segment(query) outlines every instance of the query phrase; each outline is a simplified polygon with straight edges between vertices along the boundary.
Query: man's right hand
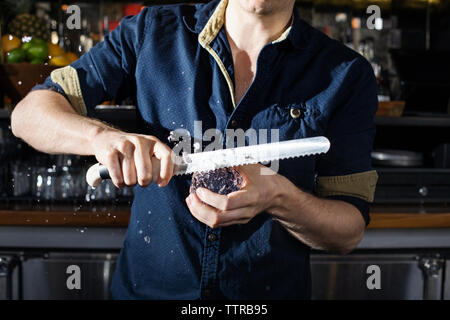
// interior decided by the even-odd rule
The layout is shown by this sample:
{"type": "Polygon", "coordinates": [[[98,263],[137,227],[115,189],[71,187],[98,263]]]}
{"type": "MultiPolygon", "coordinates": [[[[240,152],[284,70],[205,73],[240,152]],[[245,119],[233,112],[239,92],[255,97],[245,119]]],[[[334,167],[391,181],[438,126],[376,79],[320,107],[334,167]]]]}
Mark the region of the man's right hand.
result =
{"type": "Polygon", "coordinates": [[[131,186],[138,184],[144,187],[155,181],[162,188],[167,185],[172,177],[174,172],[174,152],[157,138],[153,136],[137,134],[132,134],[109,128],[100,130],[95,136],[92,142],[92,146],[97,160],[107,167],[111,178],[116,187],[131,186]]]}
{"type": "Polygon", "coordinates": [[[47,90],[37,90],[28,94],[15,108],[11,116],[11,125],[14,135],[21,138],[39,151],[50,153],[63,153],[83,155],[95,155],[98,161],[107,167],[114,184],[118,187],[136,185],[146,186],[155,181],[161,187],[167,185],[173,175],[175,158],[172,150],[166,145],[153,136],[126,133],[110,127],[101,121],[83,116],[76,113],[68,101],[61,94],[47,90]]]}

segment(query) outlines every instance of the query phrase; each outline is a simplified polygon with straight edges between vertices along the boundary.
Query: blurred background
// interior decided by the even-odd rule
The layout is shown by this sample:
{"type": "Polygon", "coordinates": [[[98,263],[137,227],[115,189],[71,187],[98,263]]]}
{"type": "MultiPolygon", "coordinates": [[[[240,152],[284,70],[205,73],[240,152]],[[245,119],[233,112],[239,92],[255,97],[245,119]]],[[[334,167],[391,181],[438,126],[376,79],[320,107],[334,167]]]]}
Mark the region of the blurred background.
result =
{"type": "MultiPolygon", "coordinates": [[[[375,120],[377,131],[372,159],[380,177],[371,213],[372,221],[361,244],[353,254],[341,257],[315,252],[312,257],[313,283],[313,299],[450,299],[450,161],[450,0],[302,0],[295,2],[303,19],[326,34],[363,55],[371,64],[378,83],[379,108],[375,120]],[[382,271],[381,289],[369,290],[366,285],[367,269],[371,265],[379,265],[382,271]],[[376,19],[368,8],[377,5],[381,14],[376,19]]],[[[70,299],[109,298],[109,283],[126,229],[133,192],[131,188],[117,189],[108,181],[95,190],[86,185],[84,177],[86,169],[96,159],[69,155],[48,155],[37,152],[12,135],[10,128],[10,114],[14,107],[35,84],[42,83],[52,70],[70,64],[102,40],[104,36],[116,28],[124,16],[137,14],[144,6],[176,3],[182,1],[49,1],[1,0],[0,5],[0,33],[1,37],[0,66],[0,299],[70,299]],[[66,267],[75,262],[88,276],[83,278],[83,290],[69,290],[66,286],[66,267]],[[75,4],[80,10],[79,20],[70,20],[74,9],[75,4]],[[79,28],[68,28],[68,22],[79,24],[79,28]]],[[[118,96],[112,101],[106,101],[96,107],[96,117],[129,131],[135,130],[138,119],[134,97],[118,96]]]]}

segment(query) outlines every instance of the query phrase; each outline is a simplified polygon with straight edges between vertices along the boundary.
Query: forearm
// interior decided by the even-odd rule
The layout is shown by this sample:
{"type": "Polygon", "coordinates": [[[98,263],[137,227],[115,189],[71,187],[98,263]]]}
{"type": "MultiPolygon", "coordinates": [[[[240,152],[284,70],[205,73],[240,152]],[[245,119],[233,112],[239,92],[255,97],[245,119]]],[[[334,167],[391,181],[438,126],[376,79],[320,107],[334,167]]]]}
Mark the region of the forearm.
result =
{"type": "Polygon", "coordinates": [[[346,202],[335,200],[322,199],[302,191],[294,185],[287,179],[281,176],[277,175],[275,184],[277,189],[283,191],[276,196],[275,206],[268,211],[296,238],[315,249],[334,251],[340,253],[346,253],[354,249],[362,238],[365,227],[365,223],[359,210],[354,206],[346,202]]]}
{"type": "Polygon", "coordinates": [[[36,149],[48,153],[67,153],[83,155],[93,155],[94,151],[91,143],[95,135],[104,130],[112,129],[102,122],[82,116],[76,113],[66,99],[58,93],[46,90],[38,90],[30,93],[17,105],[13,112],[11,119],[11,125],[13,134],[21,138],[36,149]]]}

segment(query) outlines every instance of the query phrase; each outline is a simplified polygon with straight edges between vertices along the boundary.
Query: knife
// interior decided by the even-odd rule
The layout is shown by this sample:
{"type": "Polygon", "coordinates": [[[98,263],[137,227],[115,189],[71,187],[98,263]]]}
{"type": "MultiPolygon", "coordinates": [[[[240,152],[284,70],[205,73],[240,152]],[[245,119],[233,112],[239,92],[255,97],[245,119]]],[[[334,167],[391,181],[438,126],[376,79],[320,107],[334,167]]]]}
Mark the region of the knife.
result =
{"type": "MultiPolygon", "coordinates": [[[[298,139],[240,147],[201,152],[197,153],[185,154],[181,156],[176,156],[175,163],[174,175],[179,175],[188,174],[196,172],[206,172],[221,168],[239,166],[258,163],[266,163],[271,161],[325,153],[330,149],[330,141],[325,137],[319,136],[317,137],[298,139]]],[[[96,187],[105,179],[110,179],[109,173],[107,167],[98,163],[89,168],[86,174],[86,181],[92,187],[96,187]]]]}

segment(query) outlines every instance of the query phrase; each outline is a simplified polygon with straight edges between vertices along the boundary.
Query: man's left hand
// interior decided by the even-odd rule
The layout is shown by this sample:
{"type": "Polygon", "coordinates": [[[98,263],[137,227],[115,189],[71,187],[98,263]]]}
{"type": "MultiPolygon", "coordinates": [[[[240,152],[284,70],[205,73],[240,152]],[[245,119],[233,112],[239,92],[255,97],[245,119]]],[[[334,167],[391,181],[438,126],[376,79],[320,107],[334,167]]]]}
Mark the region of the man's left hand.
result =
{"type": "Polygon", "coordinates": [[[205,188],[199,188],[196,192],[191,194],[186,198],[186,202],[190,211],[195,218],[212,228],[223,227],[236,224],[246,224],[255,216],[260,213],[267,210],[273,206],[276,198],[275,186],[276,174],[266,174],[270,169],[258,164],[254,164],[236,168],[242,176],[244,180],[243,187],[239,190],[226,195],[221,195],[213,192],[205,188]]]}

